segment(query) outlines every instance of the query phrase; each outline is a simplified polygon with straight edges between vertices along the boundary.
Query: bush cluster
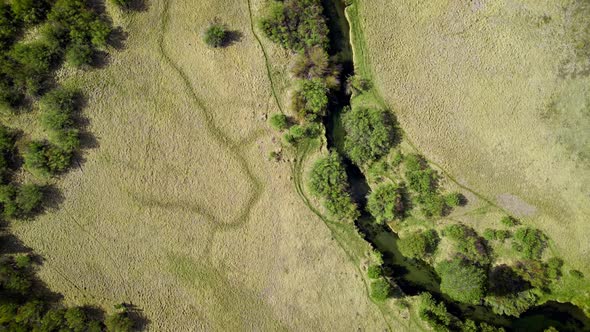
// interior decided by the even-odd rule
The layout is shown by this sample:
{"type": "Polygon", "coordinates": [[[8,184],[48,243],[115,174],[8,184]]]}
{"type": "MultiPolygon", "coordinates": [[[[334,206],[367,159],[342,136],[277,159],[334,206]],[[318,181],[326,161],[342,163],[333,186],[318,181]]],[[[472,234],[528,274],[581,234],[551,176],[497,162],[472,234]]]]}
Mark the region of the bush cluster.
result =
{"type": "Polygon", "coordinates": [[[383,277],[379,277],[371,282],[371,296],[374,300],[379,301],[385,301],[390,295],[392,290],[391,287],[390,283],[383,277]]]}
{"type": "Polygon", "coordinates": [[[482,265],[488,264],[490,260],[487,247],[484,240],[471,228],[462,224],[455,224],[444,227],[443,235],[453,240],[455,244],[456,249],[462,256],[471,261],[476,262],[482,265]]]}
{"type": "Polygon", "coordinates": [[[502,242],[503,242],[511,236],[511,235],[510,231],[506,230],[496,230],[488,228],[484,230],[483,235],[484,238],[489,241],[496,240],[502,242]]]}
{"type": "Polygon", "coordinates": [[[84,0],[59,0],[55,1],[35,0],[13,0],[10,5],[0,4],[0,77],[0,103],[11,108],[15,108],[23,102],[25,95],[38,96],[46,92],[48,87],[52,72],[64,56],[69,63],[77,67],[90,65],[94,54],[97,48],[105,47],[111,31],[109,23],[102,17],[84,0]],[[21,32],[23,26],[40,23],[46,21],[40,29],[40,38],[30,41],[14,43],[21,32]]]}
{"type": "Polygon", "coordinates": [[[388,183],[379,185],[368,195],[367,204],[367,209],[375,219],[377,223],[382,223],[403,219],[405,210],[403,191],[397,184],[388,183]]]}
{"type": "Polygon", "coordinates": [[[72,157],[72,153],[48,142],[44,141],[33,141],[28,144],[23,156],[26,168],[39,176],[46,177],[65,171],[70,165],[72,157]]]}
{"type": "Polygon", "coordinates": [[[512,245],[513,249],[518,252],[524,257],[528,259],[540,259],[543,252],[547,244],[547,236],[540,230],[527,227],[522,227],[517,230],[514,234],[512,245]]]}
{"type": "Polygon", "coordinates": [[[323,15],[323,8],[320,0],[294,0],[276,1],[272,0],[267,3],[264,17],[259,21],[260,28],[269,39],[292,51],[297,52],[317,46],[326,49],[328,45],[328,29],[325,18],[323,15]]]}
{"type": "Polygon", "coordinates": [[[393,120],[390,113],[381,109],[360,107],[356,107],[351,110],[345,111],[342,115],[342,121],[345,133],[344,148],[348,157],[357,165],[362,165],[373,162],[387,154],[394,144],[394,127],[393,120]]]}
{"type": "Polygon", "coordinates": [[[9,128],[5,126],[0,124],[0,183],[6,183],[9,179],[10,173],[10,169],[9,169],[11,161],[13,158],[15,147],[15,138],[13,132],[9,128]]]}
{"type": "Polygon", "coordinates": [[[203,38],[205,43],[209,46],[215,48],[222,47],[227,43],[228,39],[228,31],[226,25],[222,23],[216,21],[211,23],[205,30],[203,38]]]}
{"type": "Polygon", "coordinates": [[[4,216],[10,218],[22,218],[31,216],[40,209],[43,198],[42,188],[34,184],[28,184],[17,186],[10,184],[0,185],[0,202],[4,216]]]}
{"type": "Polygon", "coordinates": [[[332,151],[328,156],[316,161],[311,170],[309,185],[312,194],[323,199],[325,206],[332,215],[341,220],[355,220],[359,215],[356,204],[352,200],[349,191],[349,187],[347,175],[341,159],[337,152],[332,151]]]}
{"type": "Polygon", "coordinates": [[[269,122],[272,128],[276,130],[281,131],[289,128],[289,120],[287,116],[281,113],[275,113],[270,117],[269,122]]]}
{"type": "Polygon", "coordinates": [[[515,294],[509,294],[502,296],[488,295],[485,299],[485,304],[490,307],[495,314],[504,315],[519,317],[522,313],[526,311],[537,303],[538,297],[533,289],[529,289],[515,294]]]}
{"type": "Polygon", "coordinates": [[[504,225],[508,227],[511,227],[516,226],[520,224],[518,220],[510,216],[505,216],[501,218],[500,222],[504,225]]]}
{"type": "MultiPolygon", "coordinates": [[[[64,307],[53,301],[51,297],[47,297],[46,290],[36,287],[30,258],[26,256],[15,257],[4,254],[0,259],[0,311],[0,330],[13,331],[74,331],[99,332],[105,330],[103,323],[89,318],[85,309],[80,307],[64,307]]],[[[126,312],[119,312],[106,318],[107,331],[115,331],[122,332],[131,331],[133,323],[126,312]],[[109,323],[115,319],[125,323],[114,325],[109,323]]]]}
{"type": "Polygon", "coordinates": [[[474,264],[459,257],[457,257],[449,261],[445,261],[436,266],[436,270],[441,279],[440,290],[456,301],[470,304],[479,304],[485,295],[487,284],[487,273],[485,269],[474,264]]]}
{"type": "Polygon", "coordinates": [[[563,263],[561,259],[553,257],[546,263],[536,260],[523,260],[516,263],[515,268],[516,273],[531,285],[544,291],[548,291],[547,287],[551,282],[560,278],[561,276],[561,270],[563,263]]]}
{"type": "Polygon", "coordinates": [[[443,302],[438,302],[434,299],[430,293],[423,293],[420,295],[418,313],[422,320],[429,324],[431,328],[435,331],[439,332],[443,332],[450,331],[452,327],[451,323],[454,317],[448,312],[446,307],[443,302]]]}
{"type": "Polygon", "coordinates": [[[416,194],[416,202],[420,205],[423,212],[426,216],[442,216],[446,214],[452,206],[460,205],[463,199],[462,195],[455,193],[451,194],[446,197],[440,194],[438,186],[439,177],[436,171],[429,167],[427,162],[422,156],[414,154],[405,155],[405,177],[408,183],[409,188],[416,194]]]}
{"type": "Polygon", "coordinates": [[[306,80],[299,80],[297,88],[294,92],[291,100],[292,104],[291,107],[300,117],[310,121],[318,120],[327,114],[327,109],[329,100],[328,97],[328,88],[324,80],[317,78],[306,80]]]}
{"type": "Polygon", "coordinates": [[[401,238],[397,241],[400,252],[406,257],[424,260],[434,253],[440,240],[436,231],[432,229],[425,231],[418,231],[413,233],[408,236],[401,238]]]}
{"type": "Polygon", "coordinates": [[[288,143],[293,145],[296,144],[302,140],[308,138],[315,138],[319,136],[323,131],[323,126],[318,123],[309,123],[302,125],[294,125],[290,127],[288,131],[284,134],[283,139],[288,143]]]}

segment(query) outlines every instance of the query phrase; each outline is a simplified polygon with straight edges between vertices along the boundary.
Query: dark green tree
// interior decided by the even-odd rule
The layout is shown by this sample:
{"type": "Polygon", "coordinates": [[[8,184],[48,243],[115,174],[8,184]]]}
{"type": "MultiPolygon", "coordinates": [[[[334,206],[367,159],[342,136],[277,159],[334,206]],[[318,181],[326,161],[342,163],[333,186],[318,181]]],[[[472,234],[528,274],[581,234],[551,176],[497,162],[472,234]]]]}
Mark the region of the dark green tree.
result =
{"type": "Polygon", "coordinates": [[[375,219],[377,223],[391,222],[392,221],[402,219],[404,216],[405,209],[402,189],[396,184],[390,183],[379,185],[369,194],[367,202],[367,209],[375,219]]]}
{"type": "Polygon", "coordinates": [[[347,155],[355,164],[360,165],[373,162],[388,153],[393,146],[394,142],[394,130],[393,121],[390,114],[386,111],[381,109],[356,107],[351,110],[346,111],[342,116],[342,121],[345,132],[344,149],[347,155]]]}
{"type": "Polygon", "coordinates": [[[400,252],[406,257],[424,260],[435,251],[440,240],[435,230],[431,229],[426,231],[418,231],[414,232],[409,235],[399,239],[397,242],[400,252]]]}
{"type": "Polygon", "coordinates": [[[476,304],[480,303],[484,296],[486,291],[487,279],[486,271],[482,268],[460,258],[455,258],[451,260],[442,262],[436,267],[437,272],[441,278],[441,282],[440,287],[443,292],[453,299],[457,301],[469,304],[476,304]]]}
{"type": "Polygon", "coordinates": [[[209,24],[204,33],[204,42],[209,46],[214,48],[218,48],[223,46],[227,44],[228,38],[228,32],[227,27],[223,24],[217,21],[216,21],[209,24]]]}

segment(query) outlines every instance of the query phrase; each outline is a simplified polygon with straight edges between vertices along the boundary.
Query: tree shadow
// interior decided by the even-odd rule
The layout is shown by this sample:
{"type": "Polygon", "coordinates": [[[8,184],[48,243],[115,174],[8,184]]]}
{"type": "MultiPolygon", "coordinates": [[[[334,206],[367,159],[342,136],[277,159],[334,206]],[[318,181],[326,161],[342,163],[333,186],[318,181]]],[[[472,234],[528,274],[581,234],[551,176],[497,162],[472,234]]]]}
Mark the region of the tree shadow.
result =
{"type": "Polygon", "coordinates": [[[58,188],[53,185],[48,185],[42,188],[43,196],[43,209],[39,212],[50,210],[48,211],[53,211],[57,210],[62,203],[64,202],[65,198],[62,193],[58,188]]]}
{"type": "Polygon", "coordinates": [[[127,310],[128,315],[130,319],[134,322],[134,329],[139,331],[143,331],[147,329],[147,328],[151,322],[144,313],[142,309],[131,303],[125,303],[123,304],[127,310]]]}
{"type": "Polygon", "coordinates": [[[514,294],[531,288],[531,285],[519,275],[509,266],[504,264],[493,267],[495,268],[490,269],[488,283],[489,281],[488,292],[491,294],[498,296],[502,296],[514,294]]]}
{"type": "Polygon", "coordinates": [[[131,0],[130,2],[124,10],[129,11],[144,12],[149,10],[150,6],[147,0],[131,0]]]}
{"type": "Polygon", "coordinates": [[[226,34],[226,36],[223,42],[222,47],[228,47],[239,42],[243,39],[243,35],[244,36],[242,32],[238,30],[228,30],[226,34]]]}
{"type": "Polygon", "coordinates": [[[108,44],[110,45],[117,50],[123,50],[125,47],[125,42],[128,38],[129,34],[120,27],[115,27],[109,36],[108,40],[108,44]]]}

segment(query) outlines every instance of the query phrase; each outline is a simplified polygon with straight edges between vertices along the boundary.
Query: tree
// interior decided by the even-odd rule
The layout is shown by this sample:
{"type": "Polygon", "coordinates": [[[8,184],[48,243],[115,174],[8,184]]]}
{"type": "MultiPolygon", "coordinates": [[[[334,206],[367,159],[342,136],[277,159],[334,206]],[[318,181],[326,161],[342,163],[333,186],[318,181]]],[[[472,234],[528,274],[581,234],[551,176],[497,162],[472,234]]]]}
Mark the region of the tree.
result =
{"type": "Polygon", "coordinates": [[[328,98],[327,94],[328,90],[327,86],[324,80],[317,78],[307,80],[299,80],[298,88],[293,95],[292,105],[295,110],[300,116],[312,121],[324,116],[327,114],[328,98]]]}
{"type": "Polygon", "coordinates": [[[522,227],[517,230],[514,234],[512,245],[513,249],[518,252],[524,257],[530,259],[540,259],[546,245],[547,239],[546,235],[542,232],[540,230],[526,227],[522,227]]]}
{"type": "Polygon", "coordinates": [[[368,277],[372,279],[376,279],[382,276],[382,269],[380,265],[373,264],[368,267],[367,272],[368,277]]]}
{"type": "Polygon", "coordinates": [[[15,202],[19,210],[19,213],[25,216],[29,215],[39,208],[42,202],[43,196],[42,192],[40,187],[34,184],[26,184],[21,186],[18,190],[16,195],[15,202]]]}
{"type": "Polygon", "coordinates": [[[12,0],[11,3],[13,12],[18,19],[29,25],[35,24],[41,22],[45,17],[51,5],[47,1],[41,0],[12,0]]]}
{"type": "Polygon", "coordinates": [[[453,318],[450,313],[448,313],[447,309],[443,302],[438,302],[433,298],[431,294],[427,292],[420,294],[419,301],[419,305],[418,312],[420,317],[425,321],[436,331],[445,332],[450,330],[452,318],[453,318]]]}
{"type": "Polygon", "coordinates": [[[349,192],[348,178],[340,157],[337,152],[331,152],[328,156],[320,159],[315,162],[311,170],[309,184],[310,190],[313,195],[323,198],[325,206],[332,215],[342,220],[353,220],[357,218],[359,214],[355,204],[352,201],[349,192]]]}
{"type": "Polygon", "coordinates": [[[213,21],[215,22],[210,23],[206,29],[204,35],[204,42],[209,46],[214,48],[223,47],[226,43],[228,38],[228,34],[227,27],[223,24],[217,21],[213,21]]]}
{"type": "Polygon", "coordinates": [[[385,301],[389,296],[391,292],[391,285],[385,278],[381,277],[371,282],[371,297],[377,301],[385,301]]]}
{"type": "Polygon", "coordinates": [[[68,327],[74,332],[80,332],[85,331],[86,327],[86,315],[82,309],[78,307],[72,307],[67,309],[64,315],[68,327]]]}
{"type": "Polygon", "coordinates": [[[393,121],[390,114],[385,110],[373,108],[356,107],[351,110],[346,111],[342,116],[342,121],[345,133],[344,148],[348,157],[357,165],[362,165],[373,162],[388,153],[393,146],[394,142],[394,132],[393,121]]]}
{"type": "Polygon", "coordinates": [[[267,4],[262,18],[259,23],[260,28],[269,39],[292,51],[297,52],[314,47],[327,48],[329,43],[328,36],[328,29],[320,0],[293,0],[277,1],[271,0],[267,4]]]}
{"type": "Polygon", "coordinates": [[[107,331],[112,332],[128,332],[132,330],[133,325],[133,321],[129,318],[127,310],[125,310],[112,314],[106,317],[105,324],[107,328],[107,331]]]}
{"type": "Polygon", "coordinates": [[[426,231],[418,231],[413,233],[408,236],[401,238],[397,241],[400,252],[406,257],[424,260],[435,251],[439,241],[440,240],[435,230],[431,229],[426,231]]]}
{"type": "Polygon", "coordinates": [[[71,65],[75,67],[81,68],[85,68],[91,65],[94,51],[90,45],[82,43],[72,43],[68,48],[66,52],[66,61],[71,65]]]}
{"type": "Polygon", "coordinates": [[[508,227],[511,227],[519,225],[519,221],[516,219],[510,216],[505,216],[499,221],[503,224],[508,227]]]}
{"type": "Polygon", "coordinates": [[[7,50],[12,43],[15,39],[18,32],[18,20],[14,16],[13,11],[9,5],[4,2],[0,2],[0,49],[7,50]]]}
{"type": "Polygon", "coordinates": [[[469,304],[476,304],[480,303],[485,294],[487,281],[487,275],[484,269],[460,258],[455,258],[449,261],[445,261],[439,264],[436,269],[441,279],[440,289],[443,292],[453,299],[457,301],[469,304]]]}
{"type": "Polygon", "coordinates": [[[367,209],[375,219],[379,223],[387,222],[403,218],[405,210],[404,202],[401,188],[397,184],[393,184],[385,184],[379,185],[369,194],[367,202],[367,209]]]}
{"type": "Polygon", "coordinates": [[[287,116],[281,113],[276,113],[271,116],[269,121],[271,126],[276,130],[282,131],[283,130],[287,129],[289,126],[289,121],[287,116]]]}

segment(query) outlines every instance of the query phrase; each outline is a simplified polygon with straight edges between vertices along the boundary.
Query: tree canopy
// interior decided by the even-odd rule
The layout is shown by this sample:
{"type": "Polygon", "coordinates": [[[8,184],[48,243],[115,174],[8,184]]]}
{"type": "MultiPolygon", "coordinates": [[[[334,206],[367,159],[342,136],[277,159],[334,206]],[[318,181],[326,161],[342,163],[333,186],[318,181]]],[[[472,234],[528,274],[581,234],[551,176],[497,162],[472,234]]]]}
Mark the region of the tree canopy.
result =
{"type": "Polygon", "coordinates": [[[384,110],[375,108],[356,107],[351,110],[344,112],[342,116],[342,122],[345,130],[344,149],[348,157],[357,165],[362,165],[375,161],[387,153],[393,147],[394,141],[394,132],[393,121],[389,112],[384,110]]]}
{"type": "Polygon", "coordinates": [[[480,303],[484,296],[486,291],[487,279],[487,273],[484,269],[467,261],[460,258],[455,258],[451,260],[442,262],[435,268],[441,279],[440,289],[443,292],[453,299],[457,301],[469,304],[476,304],[480,303]]]}

